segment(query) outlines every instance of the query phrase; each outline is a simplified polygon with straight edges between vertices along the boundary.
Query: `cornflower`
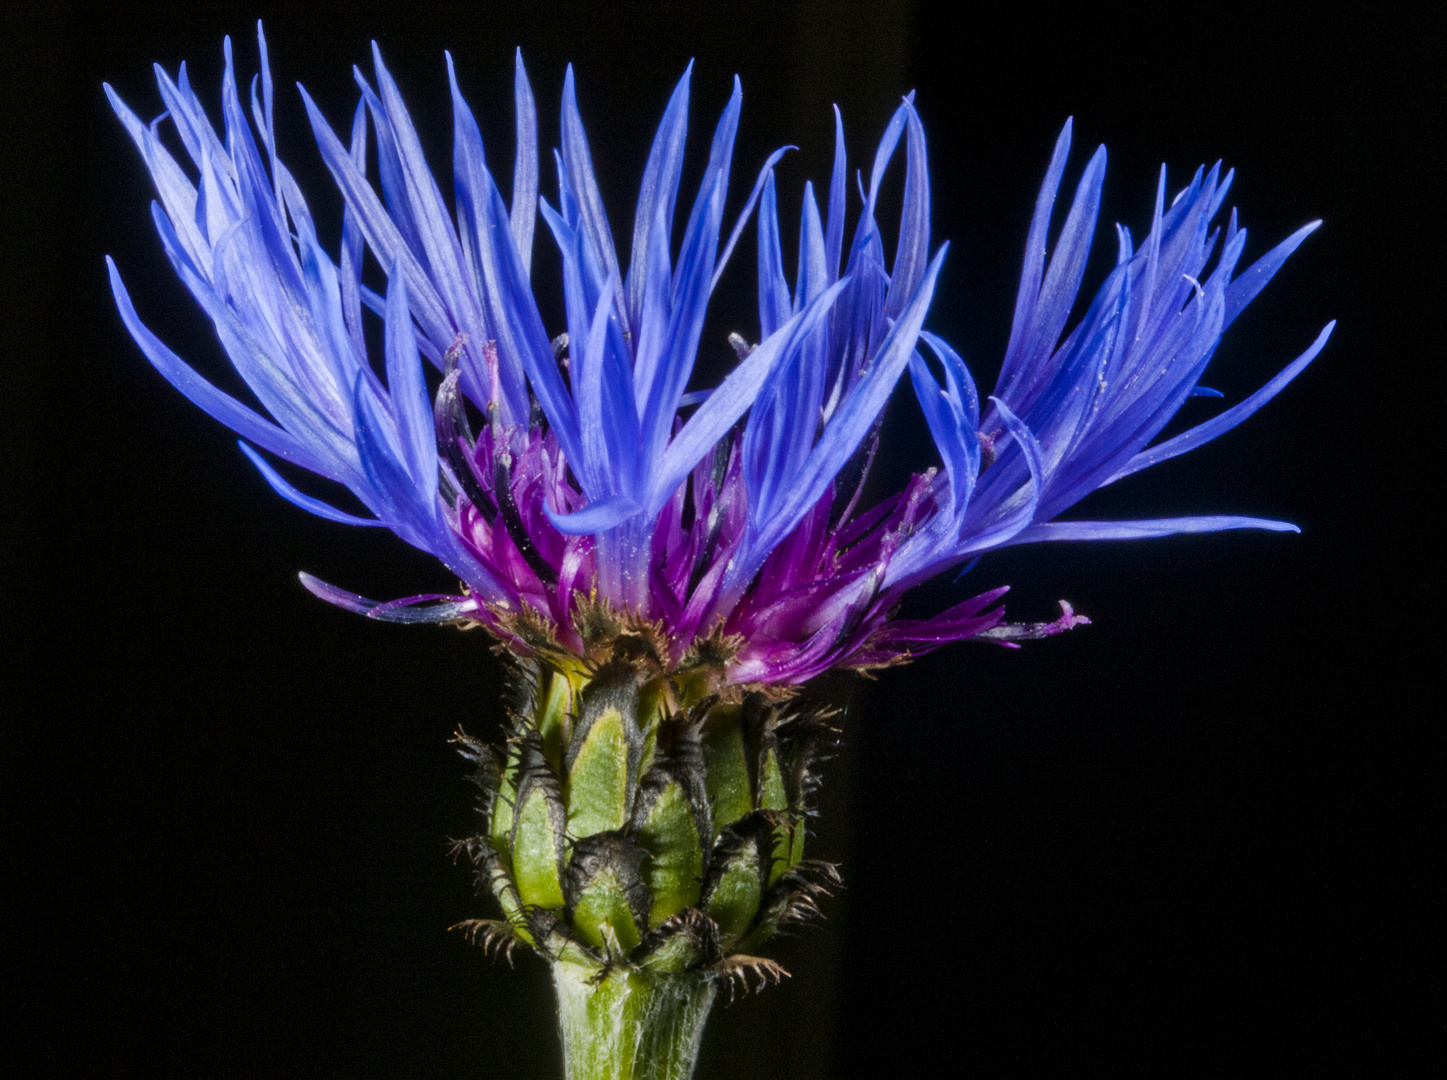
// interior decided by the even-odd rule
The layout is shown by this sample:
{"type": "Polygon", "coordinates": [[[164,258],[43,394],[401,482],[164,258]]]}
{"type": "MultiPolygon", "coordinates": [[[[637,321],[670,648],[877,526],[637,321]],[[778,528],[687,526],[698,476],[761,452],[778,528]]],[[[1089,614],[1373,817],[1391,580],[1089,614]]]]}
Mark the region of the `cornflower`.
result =
{"type": "Polygon", "coordinates": [[[218,135],[186,77],[155,70],[166,111],[148,125],[106,89],[157,184],[153,218],[167,255],[267,416],[216,388],[144,326],[112,261],[110,279],[124,323],[153,365],[192,402],[242,436],[241,449],[282,498],[335,523],[386,528],[444,563],[462,589],[377,602],[301,574],[316,596],[378,620],[482,626],[504,645],[514,671],[510,739],[496,748],[459,735],[481,791],[482,829],[462,844],[504,916],[465,924],[484,945],[532,947],[553,963],[569,1076],[688,1076],[716,985],[775,980],[783,970],[748,953],[785,923],[811,915],[837,871],[802,857],[815,758],[831,737],[826,715],[796,705],[792,689],[828,669],[884,667],[960,639],[1014,645],[1087,622],[1065,603],[1054,622],[1006,623],[997,588],[922,621],[893,615],[908,589],[998,548],[1041,541],[1119,539],[1241,528],[1295,530],[1283,522],[1227,515],[1127,521],[1058,520],[1086,494],[1214,439],[1256,411],[1312,362],[1335,325],[1255,394],[1176,436],[1153,443],[1200,383],[1222,334],[1319,222],[1306,225],[1238,274],[1246,237],[1232,209],[1224,229],[1215,224],[1233,175],[1201,168],[1168,205],[1162,168],[1148,236],[1139,244],[1119,225],[1117,262],[1075,326],[1066,328],[1086,270],[1106,170],[1103,146],[1089,159],[1054,243],[1049,228],[1071,145],[1071,124],[1060,133],[1034,210],[1011,334],[994,392],[983,405],[964,360],[924,326],[948,245],[932,250],[926,137],[910,95],[897,107],[877,147],[846,252],[849,175],[840,113],[825,206],[805,183],[793,287],[785,274],[774,172],[783,148],[766,159],[725,239],[725,212],[742,97],[738,80],[719,119],[679,243],[673,237],[686,139],[691,64],[672,93],[645,164],[625,271],[599,191],[570,68],[564,80],[554,203],[540,197],[535,101],[519,52],[515,80],[516,149],[509,206],[489,172],[479,129],[447,58],[452,103],[454,211],[449,209],[379,50],[344,140],[301,90],[321,155],[346,204],[338,257],[324,250],[303,194],[278,156],[266,40],[258,33],[262,64],[244,109],[228,39],[218,135]],[[756,210],[758,330],[730,338],[738,363],[716,387],[690,389],[711,295],[756,210]],[[862,498],[886,403],[906,371],[941,461],[867,509],[862,498]],[[529,283],[538,212],[561,253],[565,324],[548,330],[529,283]],[[902,215],[890,259],[874,213],[885,171],[904,144],[902,215]],[[342,509],[296,487],[261,452],[347,487],[370,516],[342,509]],[[190,169],[163,146],[159,126],[169,119],[190,169]],[[367,251],[387,279],[382,293],[362,281],[367,251]],[[381,357],[367,338],[371,318],[381,320],[381,357]]]}

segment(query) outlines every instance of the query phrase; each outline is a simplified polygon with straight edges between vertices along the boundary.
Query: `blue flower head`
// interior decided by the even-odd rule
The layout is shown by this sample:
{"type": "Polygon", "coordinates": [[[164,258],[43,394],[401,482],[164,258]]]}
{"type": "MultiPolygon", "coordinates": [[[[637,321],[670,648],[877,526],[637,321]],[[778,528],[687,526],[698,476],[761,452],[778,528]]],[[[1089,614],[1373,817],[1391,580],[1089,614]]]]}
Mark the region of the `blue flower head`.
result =
{"type": "Polygon", "coordinates": [[[1318,355],[1334,325],[1262,389],[1193,429],[1153,442],[1199,384],[1223,333],[1318,223],[1308,224],[1238,274],[1246,237],[1233,212],[1216,226],[1232,175],[1203,169],[1168,204],[1163,170],[1148,236],[1139,244],[1119,225],[1117,262],[1076,326],[1066,326],[1083,279],[1101,197],[1106,152],[1092,155],[1052,245],[1051,221],[1072,138],[1066,123],[1035,206],[1009,343],[996,388],[983,405],[966,364],[947,342],[923,329],[948,245],[931,250],[927,140],[910,96],[895,111],[874,154],[852,234],[846,230],[850,184],[839,112],[833,168],[823,206],[806,183],[793,285],[784,270],[773,168],[784,150],[766,159],[733,223],[725,219],[742,97],[738,81],[712,133],[707,165],[676,237],[692,66],[675,87],[645,163],[625,268],[599,191],[570,68],[564,80],[555,194],[541,199],[534,97],[519,54],[515,82],[517,146],[508,205],[488,168],[480,131],[447,59],[453,110],[453,205],[442,196],[396,86],[374,46],[374,79],[355,72],[361,96],[344,141],[302,89],[317,145],[346,205],[339,252],[323,249],[304,196],[277,154],[265,37],[245,109],[228,40],[222,90],[223,132],[213,129],[185,74],[155,70],[166,112],[146,125],[107,87],[112,105],[139,148],[159,191],[152,218],[173,268],[213,322],[229,358],[267,415],[220,391],[168,349],[140,320],[113,261],[109,274],[122,319],[149,359],[189,399],[242,436],[241,449],[280,495],[311,513],[348,525],[383,526],[441,560],[463,584],[462,593],[377,603],[303,575],[306,586],[325,599],[382,620],[482,623],[523,651],[544,636],[577,650],[579,610],[601,602],[660,628],[675,662],[708,639],[728,643],[732,681],[795,684],[831,667],[883,665],[965,637],[1010,644],[1084,622],[1068,608],[1053,624],[1005,624],[996,589],[922,622],[889,617],[906,589],[995,548],[1047,540],[1121,539],[1234,528],[1293,529],[1282,522],[1227,516],[1114,522],[1057,519],[1089,492],[1210,441],[1260,408],[1318,355]],[[690,388],[709,301],[756,210],[758,326],[753,342],[732,335],[739,363],[715,388],[690,388]],[[872,508],[860,501],[885,404],[906,371],[942,461],[872,508]],[[547,328],[529,283],[538,214],[561,254],[565,323],[547,328]],[[903,145],[902,215],[890,259],[874,213],[884,173],[903,145]],[[264,454],[347,487],[368,512],[356,515],[300,490],[264,454]],[[185,151],[185,165],[163,146],[158,127],[168,120],[185,151]],[[384,293],[362,282],[368,252],[387,279],[384,293]],[[380,320],[383,356],[369,356],[367,321],[380,320]]]}

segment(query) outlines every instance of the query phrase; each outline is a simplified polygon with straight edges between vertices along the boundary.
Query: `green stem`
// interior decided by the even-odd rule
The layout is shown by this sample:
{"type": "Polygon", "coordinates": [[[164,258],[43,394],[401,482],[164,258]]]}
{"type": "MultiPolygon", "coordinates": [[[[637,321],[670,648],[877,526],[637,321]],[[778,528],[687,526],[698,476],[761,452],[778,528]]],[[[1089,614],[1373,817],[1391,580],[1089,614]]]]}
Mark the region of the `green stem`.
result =
{"type": "Polygon", "coordinates": [[[594,984],[599,969],[558,961],[551,966],[557,998],[567,1080],[689,1080],[693,1073],[703,1028],[715,997],[716,985],[712,977],[696,972],[667,975],[647,975],[637,970],[614,969],[594,984]]]}

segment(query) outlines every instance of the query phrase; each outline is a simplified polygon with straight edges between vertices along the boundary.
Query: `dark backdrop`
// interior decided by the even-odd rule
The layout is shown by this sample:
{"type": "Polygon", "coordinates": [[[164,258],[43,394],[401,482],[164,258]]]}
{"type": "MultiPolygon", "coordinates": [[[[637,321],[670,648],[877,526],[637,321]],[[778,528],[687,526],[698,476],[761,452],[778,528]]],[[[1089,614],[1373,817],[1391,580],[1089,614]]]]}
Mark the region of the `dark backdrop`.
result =
{"type": "MultiPolygon", "coordinates": [[[[917,599],[933,610],[970,591],[1011,583],[1014,618],[1043,618],[1065,596],[1095,625],[1015,653],[981,646],[951,648],[872,682],[836,680],[820,690],[845,706],[846,749],[829,772],[816,853],[843,861],[849,889],[825,907],[830,920],[777,946],[793,980],[714,1015],[699,1077],[1320,1074],[1399,1075],[1412,1044],[1442,1027],[1423,936],[1442,839],[1427,796],[1442,773],[1435,699],[1440,584],[1431,519],[1442,345],[1426,328],[1440,306],[1440,170],[1426,160],[1441,132],[1440,13],[1408,5],[1286,17],[1263,4],[1146,14],[931,11],[907,2],[630,5],[444,3],[190,4],[115,2],[6,12],[4,160],[6,624],[5,845],[19,1075],[548,1077],[558,1069],[543,965],[494,966],[445,927],[485,909],[443,847],[470,822],[470,795],[447,737],[459,724],[488,735],[499,721],[499,668],[481,635],[373,624],[317,603],[295,583],[298,569],[383,598],[449,586],[440,569],[390,537],[316,521],[273,497],[222,429],[165,386],[124,333],[105,286],[102,254],[117,256],[143,315],[182,355],[219,374],[221,350],[160,254],[146,211],[151,185],[99,89],[109,79],[143,116],[160,111],[148,65],[188,60],[198,89],[214,102],[224,32],[254,71],[253,19],[268,20],[284,154],[332,228],[338,214],[290,84],[301,79],[339,124],[355,101],[349,70],[379,40],[441,172],[451,157],[442,50],[453,50],[500,175],[509,175],[511,49],[524,48],[550,147],[564,63],[572,60],[615,233],[623,240],[652,126],[686,61],[697,57],[692,131],[702,143],[737,71],[746,90],[734,196],[773,145],[800,144],[779,170],[789,222],[804,178],[827,179],[833,100],[843,107],[853,165],[864,164],[898,95],[914,87],[931,143],[935,236],[955,242],[931,319],[989,385],[1004,345],[1027,220],[1058,126],[1076,116],[1077,169],[1097,141],[1112,151],[1104,214],[1144,235],[1159,162],[1179,187],[1198,163],[1227,159],[1254,255],[1314,216],[1327,222],[1232,330],[1207,381],[1239,400],[1305,347],[1330,317],[1342,323],[1322,358],[1262,414],[1213,446],[1105,492],[1085,508],[1093,517],[1241,511],[1299,522],[1302,536],[1250,533],[1006,552],[917,599]]],[[[748,240],[704,349],[715,364],[728,329],[751,329],[748,240]]],[[[907,392],[892,407],[885,484],[926,459],[907,392]]]]}

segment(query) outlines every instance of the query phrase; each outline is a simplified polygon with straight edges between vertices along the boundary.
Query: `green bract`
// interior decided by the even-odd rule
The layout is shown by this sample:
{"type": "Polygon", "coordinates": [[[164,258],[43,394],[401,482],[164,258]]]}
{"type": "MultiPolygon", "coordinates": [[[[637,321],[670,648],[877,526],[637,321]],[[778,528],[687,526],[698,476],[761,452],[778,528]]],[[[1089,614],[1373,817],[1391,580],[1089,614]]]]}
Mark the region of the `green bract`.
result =
{"type": "Polygon", "coordinates": [[[722,679],[734,645],[717,633],[672,666],[656,628],[595,602],[582,605],[574,626],[586,645],[583,655],[556,646],[542,622],[520,617],[511,628],[531,655],[512,657],[510,726],[505,742],[491,746],[459,734],[464,754],[478,766],[473,779],[483,792],[481,830],[459,845],[472,857],[480,884],[498,900],[503,917],[461,924],[481,943],[509,952],[520,943],[568,969],[565,978],[656,989],[666,982],[771,981],[784,973],[776,964],[747,954],[786,923],[815,913],[815,898],[839,878],[831,864],[803,860],[809,796],[816,785],[812,767],[835,737],[822,712],[794,709],[787,695],[743,689],[722,679]]]}

